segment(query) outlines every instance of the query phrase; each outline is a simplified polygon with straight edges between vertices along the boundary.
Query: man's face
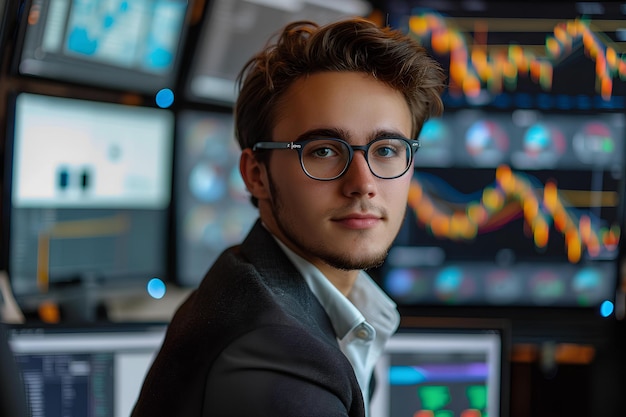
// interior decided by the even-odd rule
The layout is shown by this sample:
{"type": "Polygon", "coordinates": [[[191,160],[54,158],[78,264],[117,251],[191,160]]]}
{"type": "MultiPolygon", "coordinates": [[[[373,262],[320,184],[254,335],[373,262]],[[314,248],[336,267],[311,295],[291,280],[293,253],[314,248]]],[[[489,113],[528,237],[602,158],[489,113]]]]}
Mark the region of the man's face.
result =
{"type": "MultiPolygon", "coordinates": [[[[401,225],[405,213],[408,191],[413,169],[396,179],[379,179],[372,174],[362,151],[356,151],[351,164],[343,176],[330,182],[310,179],[301,168],[297,152],[293,150],[272,151],[266,170],[261,169],[267,192],[258,200],[261,218],[272,232],[296,253],[324,270],[328,267],[349,270],[370,268],[382,262],[401,225]]],[[[299,79],[286,92],[278,109],[276,122],[272,138],[261,138],[281,142],[288,142],[315,136],[330,136],[342,139],[353,145],[365,145],[377,137],[393,135],[410,138],[412,123],[409,108],[402,94],[367,74],[354,72],[323,72],[299,79]]]]}

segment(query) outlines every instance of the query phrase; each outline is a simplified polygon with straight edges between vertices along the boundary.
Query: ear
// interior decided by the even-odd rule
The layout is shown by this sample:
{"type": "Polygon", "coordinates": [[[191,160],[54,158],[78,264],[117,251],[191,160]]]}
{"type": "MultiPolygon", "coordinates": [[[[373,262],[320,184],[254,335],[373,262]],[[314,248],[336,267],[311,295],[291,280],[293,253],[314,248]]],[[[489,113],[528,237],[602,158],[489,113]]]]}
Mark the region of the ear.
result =
{"type": "Polygon", "coordinates": [[[242,151],[240,158],[239,168],[243,180],[250,194],[260,200],[266,199],[270,197],[269,179],[268,178],[266,165],[258,161],[251,149],[247,148],[242,151]]]}

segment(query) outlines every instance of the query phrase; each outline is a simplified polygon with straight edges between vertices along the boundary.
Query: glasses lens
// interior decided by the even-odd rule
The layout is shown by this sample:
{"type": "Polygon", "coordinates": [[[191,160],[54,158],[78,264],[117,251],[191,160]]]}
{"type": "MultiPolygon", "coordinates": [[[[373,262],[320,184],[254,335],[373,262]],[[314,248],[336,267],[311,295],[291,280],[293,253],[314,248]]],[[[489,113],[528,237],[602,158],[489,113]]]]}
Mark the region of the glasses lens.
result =
{"type": "Polygon", "coordinates": [[[394,178],[403,174],[407,169],[411,161],[411,148],[409,143],[405,140],[393,138],[383,138],[371,142],[368,153],[368,159],[371,171],[376,175],[382,178],[394,178]]]}
{"type": "Polygon", "coordinates": [[[349,160],[349,150],[345,143],[330,139],[319,139],[307,143],[302,150],[302,165],[306,172],[312,177],[319,179],[332,179],[338,177],[344,170],[349,160]]]}

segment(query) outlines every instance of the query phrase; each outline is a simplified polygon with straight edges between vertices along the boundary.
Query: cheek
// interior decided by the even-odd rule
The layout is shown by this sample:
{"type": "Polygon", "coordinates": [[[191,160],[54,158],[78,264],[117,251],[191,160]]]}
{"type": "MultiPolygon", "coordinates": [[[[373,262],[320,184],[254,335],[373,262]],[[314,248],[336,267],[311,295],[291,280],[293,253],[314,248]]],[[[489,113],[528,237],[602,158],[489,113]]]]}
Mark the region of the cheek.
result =
{"type": "Polygon", "coordinates": [[[306,177],[304,173],[291,172],[278,179],[274,177],[274,186],[283,206],[295,207],[299,215],[304,215],[315,206],[323,203],[331,194],[328,190],[324,190],[320,182],[306,177]]]}
{"type": "Polygon", "coordinates": [[[301,208],[303,214],[304,213],[314,211],[315,207],[323,206],[326,201],[330,201],[331,196],[334,194],[329,190],[324,190],[315,186],[319,184],[310,184],[307,182],[295,182],[289,186],[289,194],[284,195],[289,199],[293,200],[293,204],[301,208]]]}
{"type": "Polygon", "coordinates": [[[398,182],[392,185],[391,184],[382,188],[382,189],[385,194],[387,201],[396,206],[406,206],[408,198],[408,195],[411,184],[412,176],[407,173],[404,177],[400,178],[398,182]]]}

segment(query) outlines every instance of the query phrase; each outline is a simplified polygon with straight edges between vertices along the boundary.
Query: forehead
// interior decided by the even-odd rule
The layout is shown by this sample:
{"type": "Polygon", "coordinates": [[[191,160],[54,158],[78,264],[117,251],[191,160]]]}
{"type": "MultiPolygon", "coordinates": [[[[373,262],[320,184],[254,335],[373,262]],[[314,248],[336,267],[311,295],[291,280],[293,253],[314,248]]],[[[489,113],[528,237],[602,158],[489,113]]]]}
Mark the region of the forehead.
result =
{"type": "Polygon", "coordinates": [[[412,119],[408,104],[401,92],[365,73],[355,72],[320,72],[298,79],[286,90],[277,107],[273,136],[274,140],[285,141],[290,140],[310,130],[321,129],[333,129],[344,132],[355,139],[368,138],[375,132],[385,131],[398,133],[408,138],[411,133],[412,119]]]}

